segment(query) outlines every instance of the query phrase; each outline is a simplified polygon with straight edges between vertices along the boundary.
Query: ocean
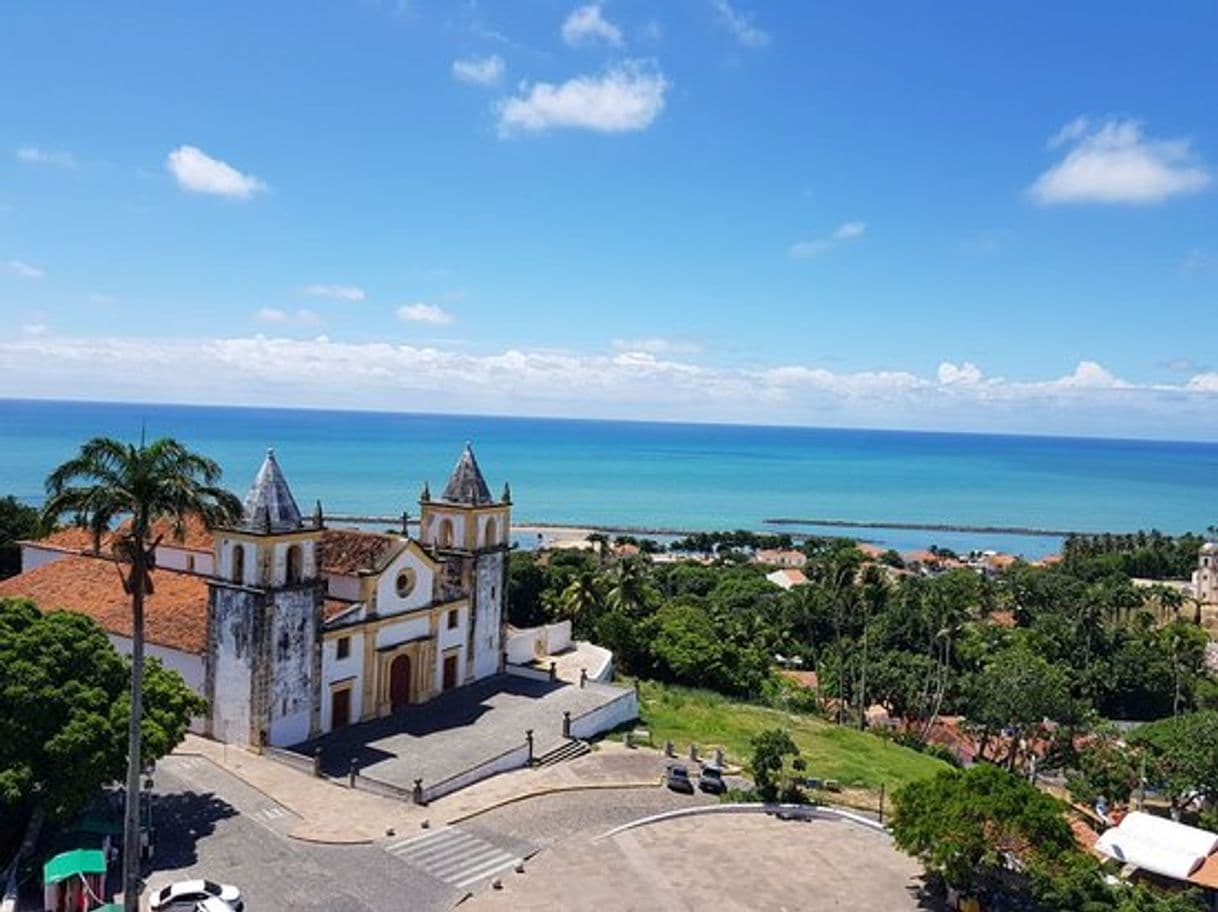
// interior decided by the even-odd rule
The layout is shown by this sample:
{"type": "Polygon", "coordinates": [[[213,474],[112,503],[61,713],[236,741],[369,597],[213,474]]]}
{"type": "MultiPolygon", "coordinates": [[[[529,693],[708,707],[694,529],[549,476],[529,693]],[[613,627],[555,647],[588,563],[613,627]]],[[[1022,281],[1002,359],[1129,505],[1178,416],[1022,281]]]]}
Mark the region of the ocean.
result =
{"type": "MultiPolygon", "coordinates": [[[[243,495],[268,447],[273,447],[305,513],[320,498],[327,513],[398,515],[404,508],[414,514],[423,480],[438,493],[466,440],[470,441],[495,496],[509,480],[515,505],[512,521],[683,529],[767,529],[766,519],[782,518],[1009,527],[1044,530],[1200,532],[1218,521],[1218,444],[1020,436],[310,410],[12,400],[0,400],[0,493],[38,504],[46,474],[90,436],[174,436],[223,465],[226,485],[243,495]]],[[[798,524],[773,528],[799,533],[847,534],[902,551],[934,544],[959,550],[991,548],[1034,558],[1060,549],[1056,536],[878,528],[850,529],[798,524]]]]}

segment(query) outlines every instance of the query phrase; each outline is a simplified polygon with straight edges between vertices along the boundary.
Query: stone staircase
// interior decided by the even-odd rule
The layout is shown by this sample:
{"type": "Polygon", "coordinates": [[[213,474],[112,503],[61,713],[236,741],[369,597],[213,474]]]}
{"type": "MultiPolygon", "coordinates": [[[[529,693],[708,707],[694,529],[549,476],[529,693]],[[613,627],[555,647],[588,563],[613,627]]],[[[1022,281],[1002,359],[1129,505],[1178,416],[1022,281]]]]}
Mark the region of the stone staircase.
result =
{"type": "Polygon", "coordinates": [[[566,740],[535,759],[534,766],[539,768],[552,766],[582,756],[591,752],[591,746],[583,740],[571,738],[566,740]]]}

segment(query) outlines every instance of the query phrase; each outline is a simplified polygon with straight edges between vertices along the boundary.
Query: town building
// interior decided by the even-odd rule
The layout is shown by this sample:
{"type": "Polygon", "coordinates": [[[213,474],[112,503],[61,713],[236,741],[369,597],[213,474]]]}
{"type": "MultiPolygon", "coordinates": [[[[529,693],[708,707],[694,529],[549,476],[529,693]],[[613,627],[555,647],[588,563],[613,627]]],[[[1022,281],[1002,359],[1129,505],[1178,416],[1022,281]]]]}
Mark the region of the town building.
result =
{"type": "MultiPolygon", "coordinates": [[[[231,527],[208,530],[193,518],[180,538],[167,529],[157,548],[153,590],[146,602],[147,652],[178,671],[209,702],[209,715],[195,726],[226,743],[291,745],[354,722],[377,718],[502,671],[511,498],[508,486],[494,499],[468,443],[440,494],[433,498],[426,483],[420,497],[419,535],[328,528],[319,503],[310,517],[303,516],[274,453],[269,451],[245,499],[242,519],[231,527]]],[[[69,529],[22,545],[23,573],[0,583],[0,597],[31,597],[45,610],[59,607],[84,613],[101,623],[119,651],[130,652],[130,607],[108,547],[81,530],[69,529]]]]}

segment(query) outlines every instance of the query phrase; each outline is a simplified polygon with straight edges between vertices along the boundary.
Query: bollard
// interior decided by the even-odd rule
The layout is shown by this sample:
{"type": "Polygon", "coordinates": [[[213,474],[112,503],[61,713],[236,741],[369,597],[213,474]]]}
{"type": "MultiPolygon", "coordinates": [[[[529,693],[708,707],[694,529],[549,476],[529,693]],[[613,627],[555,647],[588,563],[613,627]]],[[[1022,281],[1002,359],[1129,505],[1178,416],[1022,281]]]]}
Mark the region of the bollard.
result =
{"type": "Polygon", "coordinates": [[[722,748],[716,748],[714,752],[714,766],[721,768],[724,766],[724,753],[722,748]]]}
{"type": "Polygon", "coordinates": [[[564,711],[562,725],[562,734],[564,738],[571,738],[571,722],[570,711],[564,711]]]}
{"type": "Polygon", "coordinates": [[[556,681],[557,677],[557,666],[555,661],[551,661],[549,665],[549,679],[551,682],[556,681]]]}
{"type": "Polygon", "coordinates": [[[696,762],[698,759],[697,745],[692,743],[691,743],[689,747],[689,759],[696,762]]]}
{"type": "Polygon", "coordinates": [[[348,774],[349,782],[349,787],[353,789],[356,787],[356,779],[358,770],[357,761],[355,758],[351,758],[349,765],[349,770],[348,774]]]}
{"type": "Polygon", "coordinates": [[[528,729],[525,734],[528,750],[528,758],[527,762],[530,766],[534,761],[534,733],[532,729],[528,729]]]}
{"type": "Polygon", "coordinates": [[[424,803],[423,787],[421,778],[416,778],[414,782],[412,798],[414,803],[417,805],[423,805],[424,803]]]}
{"type": "Polygon", "coordinates": [[[670,740],[666,740],[664,749],[665,755],[671,758],[675,756],[675,750],[673,742],[670,740]]]}
{"type": "Polygon", "coordinates": [[[627,748],[634,748],[633,731],[627,730],[625,734],[624,743],[627,748]]]}
{"type": "Polygon", "coordinates": [[[313,757],[313,773],[316,778],[323,778],[322,765],[322,748],[318,745],[315,749],[313,757]]]}
{"type": "Polygon", "coordinates": [[[585,668],[580,668],[580,674],[579,685],[581,689],[585,689],[588,678],[587,669],[585,668]]]}
{"type": "Polygon", "coordinates": [[[878,818],[880,823],[883,824],[884,820],[885,783],[881,783],[879,795],[879,799],[878,818]]]}

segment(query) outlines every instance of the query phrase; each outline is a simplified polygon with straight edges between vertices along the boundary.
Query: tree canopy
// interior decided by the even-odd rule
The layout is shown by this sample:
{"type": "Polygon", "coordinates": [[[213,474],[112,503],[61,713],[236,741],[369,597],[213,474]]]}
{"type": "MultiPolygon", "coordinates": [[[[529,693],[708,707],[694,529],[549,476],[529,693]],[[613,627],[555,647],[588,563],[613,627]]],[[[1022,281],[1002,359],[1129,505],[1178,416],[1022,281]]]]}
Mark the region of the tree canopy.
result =
{"type": "MultiPolygon", "coordinates": [[[[84,615],[60,611],[43,612],[30,600],[4,599],[0,601],[0,821],[18,827],[37,803],[54,819],[65,819],[80,811],[104,784],[121,779],[126,769],[130,663],[119,655],[100,626],[84,615]]],[[[142,690],[145,710],[141,726],[143,757],[151,761],[170,752],[182,739],[192,717],[206,712],[206,703],[191,690],[178,673],[151,659],[146,666],[142,690]]]]}

